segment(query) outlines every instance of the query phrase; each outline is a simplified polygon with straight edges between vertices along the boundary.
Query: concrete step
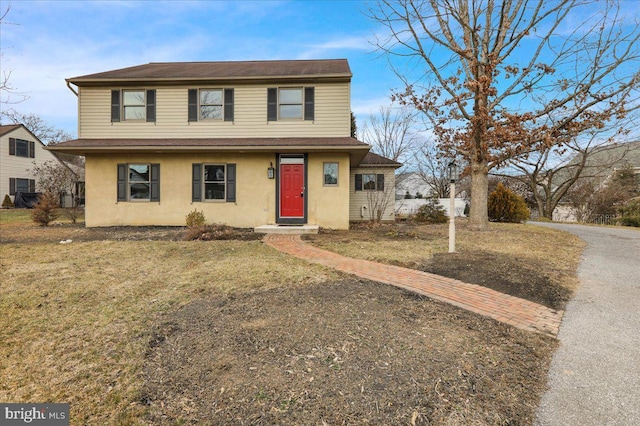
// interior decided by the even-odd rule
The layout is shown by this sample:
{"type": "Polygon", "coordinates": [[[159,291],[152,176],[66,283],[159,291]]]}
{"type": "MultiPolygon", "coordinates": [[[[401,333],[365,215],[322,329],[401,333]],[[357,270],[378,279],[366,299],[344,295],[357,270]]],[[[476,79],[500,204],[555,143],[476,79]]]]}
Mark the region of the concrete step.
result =
{"type": "Polygon", "coordinates": [[[258,233],[271,234],[317,234],[319,230],[319,225],[263,225],[254,228],[254,232],[258,233]]]}

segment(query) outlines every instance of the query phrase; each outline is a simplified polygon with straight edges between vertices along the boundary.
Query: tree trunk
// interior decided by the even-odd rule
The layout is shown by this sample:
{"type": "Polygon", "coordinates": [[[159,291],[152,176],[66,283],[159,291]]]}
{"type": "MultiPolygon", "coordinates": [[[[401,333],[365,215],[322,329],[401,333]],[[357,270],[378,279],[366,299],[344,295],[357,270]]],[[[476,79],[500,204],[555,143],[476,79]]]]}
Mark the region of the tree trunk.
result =
{"type": "Polygon", "coordinates": [[[475,161],[471,163],[471,202],[469,220],[470,229],[481,231],[488,230],[488,206],[487,202],[488,196],[488,169],[486,161],[478,162],[475,161]]]}

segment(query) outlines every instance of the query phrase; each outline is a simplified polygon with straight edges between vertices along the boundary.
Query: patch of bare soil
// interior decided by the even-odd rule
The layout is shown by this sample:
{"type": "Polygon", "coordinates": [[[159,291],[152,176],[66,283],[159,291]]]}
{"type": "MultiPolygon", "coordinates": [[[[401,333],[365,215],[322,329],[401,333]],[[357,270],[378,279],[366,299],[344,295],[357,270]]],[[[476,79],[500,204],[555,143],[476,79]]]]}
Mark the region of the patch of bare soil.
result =
{"type": "Polygon", "coordinates": [[[144,372],[145,387],[141,402],[148,405],[150,424],[282,425],[409,424],[531,424],[538,401],[544,390],[545,376],[556,340],[524,331],[388,286],[356,279],[347,280],[293,288],[289,287],[228,295],[196,301],[161,318],[153,331],[144,372]]]}
{"type": "Polygon", "coordinates": [[[55,224],[48,227],[42,227],[34,225],[30,225],[0,232],[0,243],[47,242],[56,242],[69,240],[74,241],[167,241],[194,240],[214,240],[218,239],[231,240],[259,240],[263,235],[254,233],[252,229],[241,229],[226,227],[208,227],[198,228],[199,235],[193,235],[194,230],[185,227],[163,226],[119,226],[86,228],[83,224],[55,224]]]}
{"type": "Polygon", "coordinates": [[[481,251],[466,251],[453,254],[445,253],[438,253],[420,268],[424,271],[456,279],[465,282],[484,286],[505,293],[532,301],[557,310],[563,309],[571,296],[571,290],[553,283],[544,271],[544,265],[536,264],[529,259],[523,259],[493,252],[481,251]]]}

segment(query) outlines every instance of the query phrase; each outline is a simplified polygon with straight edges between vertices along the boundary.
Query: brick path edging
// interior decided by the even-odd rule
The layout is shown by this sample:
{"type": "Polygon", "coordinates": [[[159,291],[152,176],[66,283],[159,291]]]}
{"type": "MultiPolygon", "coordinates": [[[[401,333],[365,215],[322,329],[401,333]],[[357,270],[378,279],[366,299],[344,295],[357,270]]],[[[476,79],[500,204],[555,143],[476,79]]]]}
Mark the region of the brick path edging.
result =
{"type": "Polygon", "coordinates": [[[297,235],[269,234],[262,240],[268,245],[280,251],[311,262],[319,264],[367,279],[391,285],[424,295],[430,298],[457,306],[463,309],[485,316],[521,329],[557,337],[564,310],[558,311],[530,301],[496,291],[489,288],[460,281],[416,270],[364,260],[350,258],[307,244],[297,235]]]}

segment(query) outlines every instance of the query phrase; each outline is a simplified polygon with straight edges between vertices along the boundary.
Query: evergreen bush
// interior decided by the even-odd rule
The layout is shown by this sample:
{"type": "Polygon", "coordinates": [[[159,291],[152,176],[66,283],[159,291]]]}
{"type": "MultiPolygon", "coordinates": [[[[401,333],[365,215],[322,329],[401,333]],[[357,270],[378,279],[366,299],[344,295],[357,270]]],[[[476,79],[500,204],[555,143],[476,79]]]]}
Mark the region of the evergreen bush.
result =
{"type": "Polygon", "coordinates": [[[2,203],[2,207],[5,208],[13,208],[14,206],[14,204],[8,194],[6,194],[2,203]]]}
{"type": "Polygon", "coordinates": [[[36,223],[42,226],[48,226],[48,224],[58,218],[59,214],[58,209],[58,198],[54,193],[46,192],[39,197],[39,202],[35,206],[31,214],[32,220],[36,223]]]}
{"type": "Polygon", "coordinates": [[[431,223],[436,224],[440,223],[444,223],[448,221],[448,216],[446,215],[444,207],[440,204],[438,199],[434,197],[430,197],[425,205],[421,206],[415,216],[415,220],[419,222],[431,223]]]}
{"type": "Polygon", "coordinates": [[[519,196],[509,189],[505,187],[502,183],[498,183],[497,188],[488,196],[488,215],[490,220],[500,222],[519,223],[529,219],[530,213],[523,198],[519,196]]]}

